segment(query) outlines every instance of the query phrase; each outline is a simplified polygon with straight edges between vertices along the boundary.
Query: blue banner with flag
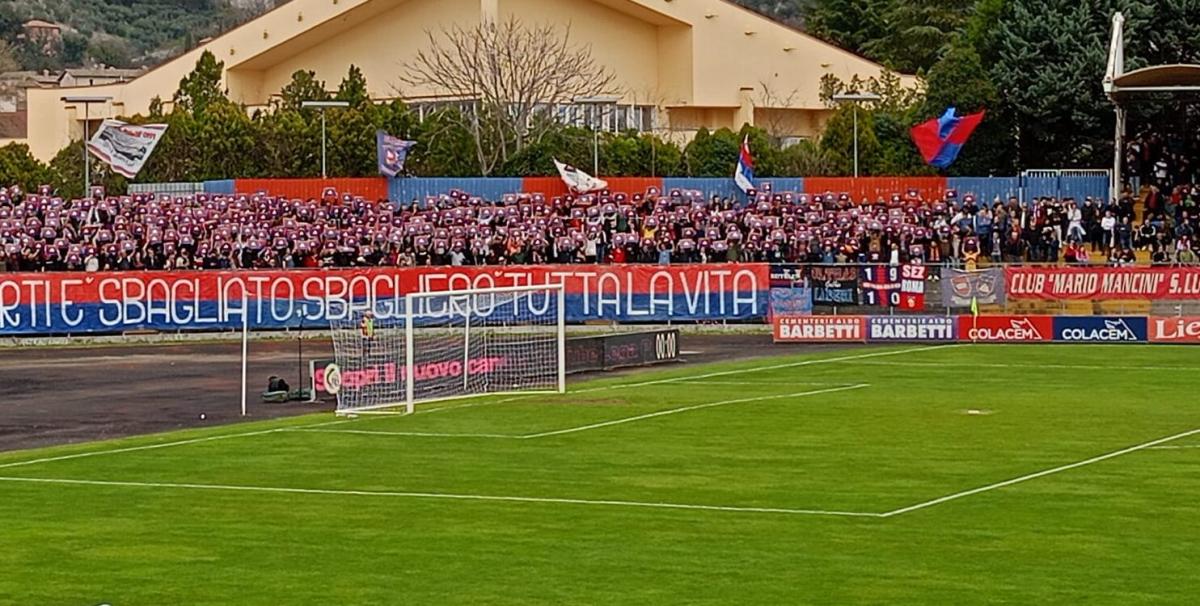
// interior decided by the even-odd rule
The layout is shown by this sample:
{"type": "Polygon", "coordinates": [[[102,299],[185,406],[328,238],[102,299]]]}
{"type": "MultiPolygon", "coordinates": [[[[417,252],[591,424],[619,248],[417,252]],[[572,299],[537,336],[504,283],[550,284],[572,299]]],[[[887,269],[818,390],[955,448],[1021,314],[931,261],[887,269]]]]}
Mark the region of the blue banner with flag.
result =
{"type": "Polygon", "coordinates": [[[377,154],[380,173],[387,177],[395,177],[403,171],[409,149],[417,143],[413,141],[407,141],[391,135],[382,130],[377,130],[377,154]]]}

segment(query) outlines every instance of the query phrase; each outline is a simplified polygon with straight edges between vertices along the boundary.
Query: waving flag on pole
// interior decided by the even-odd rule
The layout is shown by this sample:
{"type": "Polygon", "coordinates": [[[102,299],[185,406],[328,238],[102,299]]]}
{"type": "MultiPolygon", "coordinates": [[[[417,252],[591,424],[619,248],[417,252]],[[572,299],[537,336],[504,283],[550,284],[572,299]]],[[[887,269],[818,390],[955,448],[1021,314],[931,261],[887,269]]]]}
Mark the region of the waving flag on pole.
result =
{"type": "Polygon", "coordinates": [[[740,151],[739,160],[735,170],[734,179],[736,185],[743,193],[747,194],[756,189],[754,182],[754,173],[753,168],[754,164],[749,145],[748,136],[746,136],[743,141],[740,151]]]}
{"type": "Polygon", "coordinates": [[[956,115],[956,109],[950,106],[942,116],[915,126],[911,131],[912,138],[927,163],[933,166],[944,169],[954,162],[965,143],[982,120],[985,115],[984,111],[961,117],[956,115]]]}
{"type": "Polygon", "coordinates": [[[100,128],[86,145],[88,151],[106,163],[116,172],[128,178],[134,178],[145,164],[167,129],[167,124],[134,125],[115,120],[104,120],[100,128]]]}
{"type": "Polygon", "coordinates": [[[566,184],[571,192],[577,194],[582,194],[606,189],[609,185],[606,181],[592,176],[572,166],[562,163],[555,159],[554,162],[559,172],[562,179],[566,184]]]}
{"type": "Polygon", "coordinates": [[[417,142],[404,140],[393,136],[382,130],[377,130],[377,155],[380,174],[389,177],[395,177],[403,171],[408,151],[417,142]]]}

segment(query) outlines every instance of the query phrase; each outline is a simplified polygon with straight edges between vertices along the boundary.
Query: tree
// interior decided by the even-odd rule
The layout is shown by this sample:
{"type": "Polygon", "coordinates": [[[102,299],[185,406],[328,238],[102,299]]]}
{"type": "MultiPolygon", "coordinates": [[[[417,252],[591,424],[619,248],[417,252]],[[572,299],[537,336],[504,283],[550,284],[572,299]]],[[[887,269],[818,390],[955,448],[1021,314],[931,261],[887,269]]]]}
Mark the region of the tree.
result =
{"type": "Polygon", "coordinates": [[[406,171],[415,176],[479,176],[479,167],[475,160],[475,144],[471,133],[464,125],[466,121],[456,109],[444,109],[426,115],[425,120],[418,126],[416,139],[417,144],[410,152],[410,158],[406,165],[406,171]]]}
{"type": "Polygon", "coordinates": [[[953,174],[972,175],[1004,174],[1012,170],[1013,138],[1005,119],[999,95],[976,50],[964,41],[958,40],[952,44],[928,73],[926,98],[916,122],[941,115],[947,107],[954,106],[963,115],[987,109],[989,113],[950,169],[953,174]]]}
{"type": "Polygon", "coordinates": [[[711,133],[705,128],[701,128],[693,140],[685,147],[683,160],[688,177],[729,177],[733,175],[740,151],[741,139],[738,135],[727,128],[723,128],[711,133]]]}
{"type": "Polygon", "coordinates": [[[929,69],[937,59],[941,51],[966,22],[975,0],[889,0],[882,18],[888,27],[885,36],[863,41],[862,49],[870,56],[876,57],[892,69],[908,73],[920,72],[929,69]]]}
{"type": "Polygon", "coordinates": [[[36,187],[46,184],[50,184],[54,181],[53,176],[48,167],[33,157],[27,145],[11,143],[0,148],[0,183],[21,185],[27,191],[36,191],[36,187]]]}
{"type": "MultiPolygon", "coordinates": [[[[87,43],[86,52],[87,58],[94,64],[122,68],[132,67],[134,50],[125,39],[104,35],[96,35],[87,43]]],[[[67,47],[66,43],[69,37],[63,37],[63,56],[66,61],[67,47]]],[[[75,51],[74,46],[77,42],[72,42],[71,53],[75,51]]]]}
{"type": "MultiPolygon", "coordinates": [[[[51,184],[59,196],[77,198],[84,196],[83,185],[84,173],[82,160],[83,154],[83,140],[77,140],[60,150],[48,165],[52,181],[51,184]]],[[[127,183],[125,178],[111,169],[108,165],[88,154],[87,158],[91,165],[91,185],[96,186],[104,186],[107,192],[115,194],[124,193],[127,189],[127,183]]]]}
{"type": "Polygon", "coordinates": [[[365,78],[360,68],[352,64],[349,68],[347,75],[340,84],[334,99],[350,102],[351,107],[360,109],[367,108],[372,105],[365,78]]]}
{"type": "Polygon", "coordinates": [[[766,110],[763,119],[755,121],[762,125],[766,133],[770,136],[772,145],[781,146],[785,138],[794,134],[790,127],[790,112],[785,111],[795,106],[800,93],[798,89],[785,90],[777,88],[769,82],[759,80],[758,97],[756,105],[766,110]]]}
{"type": "Polygon", "coordinates": [[[864,50],[869,43],[886,37],[890,31],[884,17],[888,4],[888,0],[816,0],[806,22],[806,28],[815,35],[842,47],[858,52],[864,50]]]}
{"type": "Polygon", "coordinates": [[[1019,165],[1026,167],[1089,167],[1104,166],[1111,162],[1112,107],[1103,94],[1100,80],[1106,66],[1111,14],[1120,0],[1100,0],[1082,3],[1069,0],[1011,0],[1003,14],[996,33],[997,57],[991,68],[991,78],[1005,102],[1005,109],[1015,122],[1019,165]]]}
{"type": "MultiPolygon", "coordinates": [[[[302,102],[307,101],[324,101],[330,98],[325,86],[325,82],[317,79],[314,71],[308,70],[298,70],[292,74],[290,82],[282,88],[278,97],[272,100],[272,105],[276,111],[302,111],[302,102]]],[[[304,110],[307,114],[310,110],[304,110]]]]}
{"type": "Polygon", "coordinates": [[[400,82],[405,86],[441,91],[449,97],[464,100],[468,111],[447,113],[445,117],[457,116],[472,136],[479,173],[489,175],[526,147],[537,143],[555,127],[551,107],[571,103],[574,99],[614,92],[614,74],[593,59],[590,47],[573,43],[569,26],[542,25],[530,28],[514,17],[501,22],[488,21],[469,27],[454,25],[436,32],[427,32],[428,43],[406,66],[400,82]]]}
{"type": "Polygon", "coordinates": [[[210,105],[223,101],[228,101],[222,86],[222,76],[225,63],[217,61],[214,55],[205,49],[193,70],[180,81],[179,88],[174,97],[175,105],[198,116],[204,114],[210,105]]]}
{"type": "Polygon", "coordinates": [[[69,66],[80,65],[82,64],[89,45],[89,39],[85,36],[77,32],[72,31],[62,32],[63,47],[62,58],[64,63],[69,66]]]}
{"type": "Polygon", "coordinates": [[[16,57],[16,53],[11,44],[4,40],[0,40],[0,73],[19,70],[21,66],[16,57]]]}
{"type": "Polygon", "coordinates": [[[320,174],[320,128],[298,110],[282,108],[272,112],[261,112],[255,116],[257,139],[255,156],[261,163],[262,174],[273,177],[308,177],[320,174]]]}
{"type": "Polygon", "coordinates": [[[832,154],[813,141],[804,140],[781,151],[781,174],[788,176],[827,176],[837,174],[837,161],[832,154]]]}
{"type": "MultiPolygon", "coordinates": [[[[854,113],[857,107],[851,103],[838,108],[827,125],[821,140],[821,147],[825,152],[837,175],[853,175],[855,138],[854,131],[854,113]]],[[[880,144],[875,132],[874,113],[858,107],[858,155],[861,175],[879,174],[880,162],[880,144]]]]}

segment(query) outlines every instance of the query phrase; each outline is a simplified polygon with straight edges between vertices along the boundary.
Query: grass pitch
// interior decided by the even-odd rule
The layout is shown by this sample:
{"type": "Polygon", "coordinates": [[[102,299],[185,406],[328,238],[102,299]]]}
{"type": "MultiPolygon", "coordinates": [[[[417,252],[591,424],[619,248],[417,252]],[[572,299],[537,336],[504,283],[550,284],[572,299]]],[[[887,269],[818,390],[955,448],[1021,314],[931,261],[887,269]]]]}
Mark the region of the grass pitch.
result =
{"type": "Polygon", "coordinates": [[[179,604],[938,604],[1192,604],[1200,592],[1200,406],[1200,349],[1163,346],[902,346],[693,367],[573,384],[567,396],[486,399],[428,405],[413,416],[337,420],[327,415],[0,455],[0,604],[179,604]]]}

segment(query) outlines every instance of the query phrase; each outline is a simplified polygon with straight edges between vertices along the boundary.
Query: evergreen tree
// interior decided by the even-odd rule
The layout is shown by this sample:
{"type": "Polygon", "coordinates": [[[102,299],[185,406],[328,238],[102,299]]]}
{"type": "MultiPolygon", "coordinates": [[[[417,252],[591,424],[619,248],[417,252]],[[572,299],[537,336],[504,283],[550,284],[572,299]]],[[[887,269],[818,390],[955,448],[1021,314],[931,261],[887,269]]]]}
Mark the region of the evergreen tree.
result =
{"type": "MultiPolygon", "coordinates": [[[[821,139],[821,147],[827,154],[836,174],[845,175],[852,175],[854,166],[854,114],[856,106],[851,103],[838,108],[827,124],[821,139]]],[[[861,107],[858,109],[858,143],[859,173],[863,176],[877,174],[881,164],[879,141],[875,132],[873,112],[861,107]]]]}
{"type": "Polygon", "coordinates": [[[887,25],[886,35],[862,42],[862,49],[870,56],[876,57],[891,68],[906,73],[923,72],[932,66],[951,38],[966,22],[975,0],[889,0],[882,18],[887,25]]]}
{"type": "Polygon", "coordinates": [[[222,84],[222,77],[225,63],[217,61],[215,57],[211,52],[206,50],[202,54],[193,70],[180,81],[179,88],[174,97],[176,106],[192,113],[197,116],[203,115],[210,105],[227,100],[222,84]]]}
{"type": "Polygon", "coordinates": [[[1081,3],[1071,0],[1011,0],[1002,16],[996,34],[996,59],[991,68],[991,79],[1004,95],[1004,109],[1015,122],[1019,165],[1026,167],[1103,167],[1110,162],[1113,111],[1101,88],[1101,78],[1106,66],[1111,13],[1120,5],[1129,3],[1111,0],[1081,3]]]}
{"type": "Polygon", "coordinates": [[[340,83],[335,99],[349,102],[352,107],[361,109],[368,107],[372,104],[368,90],[366,80],[360,68],[352,64],[349,68],[347,76],[340,83]]]}
{"type": "MultiPolygon", "coordinates": [[[[958,40],[951,45],[928,73],[926,98],[914,122],[921,122],[940,115],[949,107],[955,106],[960,116],[985,110],[989,112],[949,171],[957,175],[973,175],[1006,174],[1012,170],[1013,138],[1004,115],[999,94],[975,49],[964,41],[958,40]]],[[[910,147],[916,155],[915,145],[910,147]]]]}
{"type": "MultiPolygon", "coordinates": [[[[291,81],[281,89],[279,97],[272,100],[272,105],[278,110],[302,111],[302,105],[302,101],[324,101],[329,99],[329,94],[325,88],[325,83],[317,79],[314,71],[308,70],[298,70],[292,74],[291,81]]],[[[307,114],[311,110],[303,110],[307,114]]]]}
{"type": "Polygon", "coordinates": [[[870,43],[885,38],[891,30],[885,20],[885,14],[890,0],[815,0],[811,11],[806,20],[806,28],[815,35],[854,52],[863,52],[870,43]]]}

